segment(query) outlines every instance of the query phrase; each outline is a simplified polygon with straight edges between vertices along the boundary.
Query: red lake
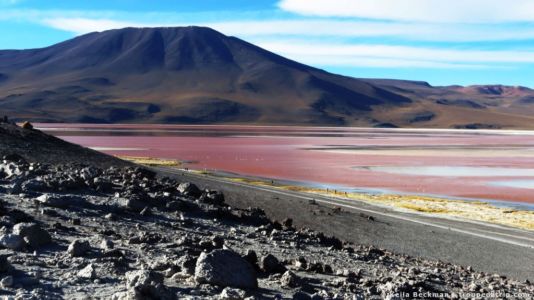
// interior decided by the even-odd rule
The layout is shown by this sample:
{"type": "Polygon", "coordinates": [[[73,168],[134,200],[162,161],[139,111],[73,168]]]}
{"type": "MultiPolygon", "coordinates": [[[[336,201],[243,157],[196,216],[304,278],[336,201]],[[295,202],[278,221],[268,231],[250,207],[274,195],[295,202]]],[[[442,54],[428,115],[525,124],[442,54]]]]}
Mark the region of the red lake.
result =
{"type": "Polygon", "coordinates": [[[348,190],[357,189],[388,192],[446,196],[453,198],[484,199],[529,204],[534,204],[534,132],[530,131],[395,129],[338,128],[320,127],[262,126],[124,125],[59,124],[35,124],[38,128],[68,141],[114,155],[140,156],[175,159],[185,162],[184,167],[299,182],[348,190]]]}

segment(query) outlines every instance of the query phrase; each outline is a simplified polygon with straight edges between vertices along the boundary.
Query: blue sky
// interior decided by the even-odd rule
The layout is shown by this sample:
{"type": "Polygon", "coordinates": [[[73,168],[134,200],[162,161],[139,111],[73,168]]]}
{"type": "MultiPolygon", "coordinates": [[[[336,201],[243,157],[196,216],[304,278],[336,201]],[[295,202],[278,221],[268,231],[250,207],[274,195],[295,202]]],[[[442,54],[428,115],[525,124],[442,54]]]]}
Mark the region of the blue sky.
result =
{"type": "Polygon", "coordinates": [[[64,0],[0,0],[0,49],[20,49],[44,47],[85,33],[129,26],[142,27],[199,25],[209,26],[226,34],[236,36],[295,60],[341,74],[357,77],[390,78],[424,80],[434,85],[503,84],[534,87],[534,0],[528,0],[224,0],[173,0],[144,1],[134,0],[96,0],[86,1],[64,0]]]}

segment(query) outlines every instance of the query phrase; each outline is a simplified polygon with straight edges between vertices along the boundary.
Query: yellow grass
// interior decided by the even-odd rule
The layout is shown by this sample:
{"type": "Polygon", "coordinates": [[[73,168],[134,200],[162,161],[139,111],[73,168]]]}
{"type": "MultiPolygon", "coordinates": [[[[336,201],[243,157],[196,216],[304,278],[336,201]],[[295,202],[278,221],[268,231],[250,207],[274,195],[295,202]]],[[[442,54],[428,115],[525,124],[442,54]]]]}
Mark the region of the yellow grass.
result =
{"type": "Polygon", "coordinates": [[[192,172],[196,174],[203,175],[209,175],[212,173],[206,170],[190,170],[190,172],[192,172]]]}
{"type": "Polygon", "coordinates": [[[181,165],[181,162],[177,160],[164,159],[147,157],[125,156],[118,156],[119,158],[139,164],[150,166],[158,166],[173,167],[177,167],[181,165]]]}
{"type": "Polygon", "coordinates": [[[436,197],[413,195],[381,194],[353,193],[339,191],[332,189],[323,189],[289,185],[277,185],[275,182],[244,178],[226,178],[227,180],[259,186],[266,186],[284,190],[309,193],[324,196],[355,200],[393,208],[404,211],[451,217],[474,221],[478,221],[502,225],[529,230],[534,230],[534,212],[523,210],[512,210],[495,206],[490,203],[481,201],[454,200],[436,197]]]}
{"type": "Polygon", "coordinates": [[[443,208],[434,208],[426,206],[412,204],[410,203],[402,203],[398,205],[399,207],[415,211],[419,212],[430,213],[445,213],[449,212],[449,211],[443,208]]]}

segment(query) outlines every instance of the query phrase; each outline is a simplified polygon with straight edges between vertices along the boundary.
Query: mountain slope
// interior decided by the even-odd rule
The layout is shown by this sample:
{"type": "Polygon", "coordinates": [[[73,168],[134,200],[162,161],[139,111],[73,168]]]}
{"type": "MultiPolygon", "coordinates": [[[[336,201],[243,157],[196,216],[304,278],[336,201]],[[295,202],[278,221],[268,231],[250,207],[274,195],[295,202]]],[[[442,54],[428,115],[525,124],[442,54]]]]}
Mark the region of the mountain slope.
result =
{"type": "MultiPolygon", "coordinates": [[[[67,142],[61,139],[46,134],[38,130],[30,129],[24,129],[11,123],[5,123],[0,121],[0,158],[7,156],[20,157],[29,162],[35,162],[55,164],[65,164],[67,163],[79,165],[90,165],[103,168],[108,168],[111,166],[119,167],[126,166],[132,166],[133,164],[111,156],[67,142]]],[[[0,178],[3,174],[2,169],[0,171],[0,178]]]]}
{"type": "Polygon", "coordinates": [[[363,118],[372,105],[391,103],[410,103],[408,99],[366,83],[355,80],[350,87],[337,84],[333,75],[286,59],[235,38],[225,36],[209,28],[188,27],[184,28],[124,29],[89,34],[43,49],[0,52],[0,69],[5,78],[0,84],[0,108],[17,117],[49,121],[90,122],[141,122],[204,123],[235,122],[349,124],[354,116],[363,118]]]}
{"type": "MultiPolygon", "coordinates": [[[[292,61],[233,37],[226,36],[209,28],[195,27],[178,27],[174,28],[129,28],[88,34],[42,49],[0,51],[0,110],[16,119],[37,121],[119,123],[215,123],[302,124],[371,126],[420,126],[447,127],[469,122],[461,117],[438,124],[428,123],[439,111],[455,105],[435,104],[430,108],[437,111],[432,118],[425,105],[425,97],[416,89],[406,90],[381,81],[363,80],[333,74],[292,61]]],[[[509,123],[498,123],[498,127],[521,127],[525,120],[509,123]]],[[[519,102],[523,106],[531,106],[532,102],[528,97],[519,102]]],[[[462,109],[482,110],[476,106],[462,109]]],[[[431,91],[437,90],[428,86],[431,91]]]]}

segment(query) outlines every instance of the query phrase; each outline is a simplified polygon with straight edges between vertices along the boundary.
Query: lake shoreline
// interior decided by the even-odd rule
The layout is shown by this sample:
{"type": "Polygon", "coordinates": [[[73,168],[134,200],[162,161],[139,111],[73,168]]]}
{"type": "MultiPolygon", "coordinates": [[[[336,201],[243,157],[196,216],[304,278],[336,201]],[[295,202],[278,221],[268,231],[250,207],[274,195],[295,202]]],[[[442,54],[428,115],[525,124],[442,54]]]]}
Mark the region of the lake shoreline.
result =
{"type": "MultiPolygon", "coordinates": [[[[262,186],[282,190],[312,194],[347,200],[360,201],[374,205],[396,210],[402,212],[416,213],[444,218],[454,218],[464,221],[482,222],[528,230],[534,230],[534,207],[528,204],[499,201],[499,207],[494,201],[483,199],[453,199],[438,195],[432,196],[392,193],[368,193],[363,189],[359,192],[349,192],[341,190],[337,186],[320,188],[305,183],[299,182],[250,176],[209,170],[182,169],[175,167],[180,171],[193,173],[255,186],[262,186]]],[[[165,166],[165,159],[161,165],[153,164],[148,166],[165,166]]],[[[142,164],[142,160],[133,160],[133,162],[142,164]]],[[[157,162],[157,157],[151,159],[157,162]]]]}

